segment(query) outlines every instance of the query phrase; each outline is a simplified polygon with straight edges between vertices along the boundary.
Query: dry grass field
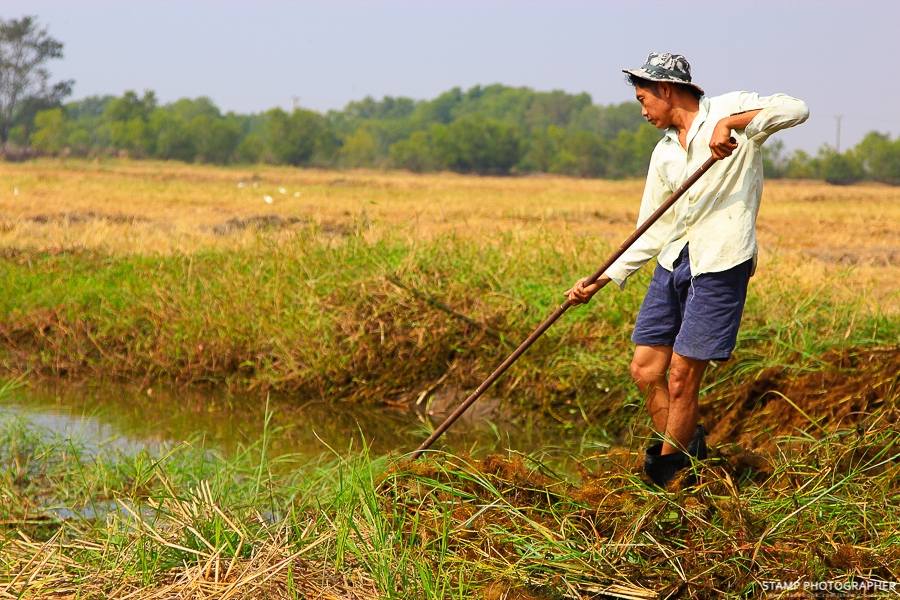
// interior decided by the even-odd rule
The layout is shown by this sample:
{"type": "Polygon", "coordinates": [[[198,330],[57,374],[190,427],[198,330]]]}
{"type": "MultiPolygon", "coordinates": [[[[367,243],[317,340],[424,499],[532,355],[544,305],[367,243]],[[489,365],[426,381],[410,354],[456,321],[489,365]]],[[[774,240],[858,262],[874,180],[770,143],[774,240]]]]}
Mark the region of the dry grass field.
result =
{"type": "MultiPolygon", "coordinates": [[[[102,161],[39,161],[25,164],[0,163],[0,247],[56,252],[87,247],[115,254],[190,253],[203,248],[239,248],[254,245],[261,235],[277,239],[291,235],[292,230],[314,224],[325,238],[359,230],[368,240],[391,234],[417,244],[447,233],[478,243],[502,232],[548,234],[554,244],[564,249],[572,237],[596,236],[614,246],[634,228],[642,181],[583,180],[557,177],[502,178],[351,171],[347,172],[304,170],[277,167],[227,168],[153,162],[102,161]]],[[[829,287],[829,293],[855,300],[864,298],[871,308],[895,315],[900,305],[900,188],[872,184],[841,187],[818,182],[768,181],[758,225],[761,254],[759,279],[774,279],[780,287],[795,286],[799,295],[829,287]]]]}

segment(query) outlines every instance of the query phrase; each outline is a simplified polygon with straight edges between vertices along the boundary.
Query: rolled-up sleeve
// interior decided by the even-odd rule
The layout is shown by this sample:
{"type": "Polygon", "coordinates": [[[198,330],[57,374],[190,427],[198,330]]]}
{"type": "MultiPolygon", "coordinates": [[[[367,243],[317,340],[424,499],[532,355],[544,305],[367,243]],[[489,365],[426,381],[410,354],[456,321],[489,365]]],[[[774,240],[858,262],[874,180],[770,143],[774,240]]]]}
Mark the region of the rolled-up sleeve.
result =
{"type": "MultiPolygon", "coordinates": [[[[636,240],[634,244],[605,271],[606,275],[621,288],[624,288],[626,279],[650,260],[658,255],[660,251],[667,241],[672,227],[672,211],[664,215],[640,237],[636,240]]],[[[662,203],[670,192],[652,157],[642,199],[637,225],[640,226],[662,203]]]]}
{"type": "Polygon", "coordinates": [[[809,115],[809,109],[804,101],[784,94],[778,93],[768,96],[760,96],[756,93],[746,92],[741,92],[738,97],[739,109],[735,112],[743,112],[760,109],[760,111],[748,124],[744,132],[748,139],[758,144],[762,143],[771,135],[780,130],[796,126],[806,121],[809,115]]]}

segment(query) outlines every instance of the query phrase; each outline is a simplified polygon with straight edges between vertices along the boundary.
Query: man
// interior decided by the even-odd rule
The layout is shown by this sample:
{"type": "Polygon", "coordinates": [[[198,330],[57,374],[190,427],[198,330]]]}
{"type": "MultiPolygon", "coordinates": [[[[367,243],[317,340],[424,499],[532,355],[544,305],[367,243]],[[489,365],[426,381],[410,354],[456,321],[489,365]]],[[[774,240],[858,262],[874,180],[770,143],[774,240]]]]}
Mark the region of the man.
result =
{"type": "Polygon", "coordinates": [[[711,155],[720,159],[701,179],[592,285],[586,286],[583,278],[565,293],[572,303],[584,303],[611,280],[623,288],[627,278],[655,256],[658,263],[636,321],[632,340],[636,344],[630,375],[647,398],[647,406],[653,427],[663,439],[646,450],[644,470],[654,483],[664,488],[682,467],[690,466],[690,455],[701,460],[706,457],[705,432],[698,422],[698,397],[702,376],[710,360],[727,360],[734,348],[749,279],[755,269],[757,250],[755,227],[762,189],[763,174],[761,145],[773,132],[805,122],[809,114],[805,102],[782,94],[762,97],[755,93],[735,92],[710,98],[691,80],[690,65],[683,55],[651,53],[641,69],[624,70],[647,121],[666,132],[652,153],[638,221],[642,222],[711,155]]]}

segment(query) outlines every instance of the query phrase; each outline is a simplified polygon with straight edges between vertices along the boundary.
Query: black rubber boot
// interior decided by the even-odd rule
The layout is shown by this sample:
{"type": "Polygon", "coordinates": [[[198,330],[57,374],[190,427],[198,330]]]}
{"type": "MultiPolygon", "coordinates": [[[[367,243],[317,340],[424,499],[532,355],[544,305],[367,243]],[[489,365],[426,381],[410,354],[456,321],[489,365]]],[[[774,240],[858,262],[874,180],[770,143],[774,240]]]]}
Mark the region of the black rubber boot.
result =
{"type": "Polygon", "coordinates": [[[669,482],[673,479],[679,470],[686,467],[689,463],[687,455],[680,451],[664,455],[660,454],[662,443],[658,442],[647,449],[645,456],[644,470],[653,483],[662,488],[665,488],[669,482]]]}
{"type": "MultiPolygon", "coordinates": [[[[692,439],[687,448],[688,454],[679,451],[665,455],[661,455],[662,442],[658,442],[650,446],[646,451],[644,468],[645,472],[652,481],[661,488],[665,488],[670,481],[674,478],[678,471],[689,466],[691,461],[688,455],[698,460],[705,460],[707,456],[707,449],[705,441],[705,429],[699,424],[692,439]]],[[[690,486],[696,483],[696,477],[692,474],[685,479],[685,485],[690,486]]]]}
{"type": "Polygon", "coordinates": [[[694,436],[687,448],[689,454],[698,460],[705,460],[707,457],[707,448],[705,440],[706,432],[702,425],[697,425],[694,436]]]}

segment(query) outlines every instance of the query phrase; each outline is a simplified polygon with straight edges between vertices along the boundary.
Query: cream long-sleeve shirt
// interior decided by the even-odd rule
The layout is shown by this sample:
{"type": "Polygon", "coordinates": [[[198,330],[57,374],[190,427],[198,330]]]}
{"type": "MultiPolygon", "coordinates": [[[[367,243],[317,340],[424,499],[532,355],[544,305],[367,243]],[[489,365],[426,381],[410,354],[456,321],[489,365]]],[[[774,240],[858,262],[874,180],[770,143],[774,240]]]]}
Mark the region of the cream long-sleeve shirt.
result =
{"type": "Polygon", "coordinates": [[[643,223],[662,202],[711,156],[709,142],[717,121],[732,114],[761,109],[744,130],[733,132],[739,146],[731,156],[717,162],[627,251],[605,272],[621,288],[629,276],[655,256],[662,267],[670,270],[686,243],[690,244],[690,266],[692,275],[724,271],[756,256],[757,245],[755,228],[763,183],[762,144],[773,132],[800,124],[808,118],[808,109],[804,101],[782,94],[763,96],[749,92],[734,92],[711,98],[701,97],[698,113],[687,134],[687,151],[680,145],[676,128],[669,128],[653,150],[637,223],[643,223]]]}

